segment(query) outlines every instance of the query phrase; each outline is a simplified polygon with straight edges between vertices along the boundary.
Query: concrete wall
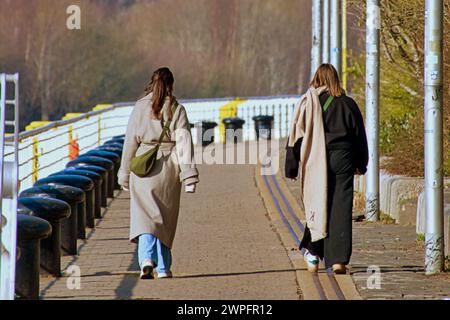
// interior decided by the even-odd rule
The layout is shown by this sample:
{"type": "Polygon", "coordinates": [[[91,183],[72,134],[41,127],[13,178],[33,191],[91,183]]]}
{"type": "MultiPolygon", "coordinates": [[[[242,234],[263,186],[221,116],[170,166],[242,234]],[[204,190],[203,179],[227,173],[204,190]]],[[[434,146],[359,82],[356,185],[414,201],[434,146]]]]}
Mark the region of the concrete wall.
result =
{"type": "MultiPolygon", "coordinates": [[[[445,255],[450,255],[450,186],[447,186],[444,192],[444,228],[445,240],[444,238],[445,244],[445,255]]],[[[417,218],[416,230],[417,234],[425,234],[425,226],[426,222],[425,215],[425,200],[424,193],[421,193],[418,200],[417,207],[417,218]]]]}
{"type": "MultiPolygon", "coordinates": [[[[424,187],[424,179],[407,177],[395,175],[390,175],[385,172],[381,172],[380,179],[380,208],[381,212],[393,218],[398,224],[405,225],[415,225],[417,234],[425,234],[425,210],[424,187]]],[[[448,177],[445,181],[444,218],[446,256],[449,255],[450,241],[450,180],[448,177]]],[[[365,190],[365,177],[356,177],[354,187],[356,192],[364,194],[365,190]]]]}
{"type": "MultiPolygon", "coordinates": [[[[398,223],[415,225],[416,213],[415,209],[418,197],[423,190],[423,179],[391,175],[385,172],[381,172],[380,179],[380,209],[382,213],[387,215],[394,219],[398,223]]],[[[365,194],[365,177],[356,177],[355,182],[355,191],[365,194]]]]}

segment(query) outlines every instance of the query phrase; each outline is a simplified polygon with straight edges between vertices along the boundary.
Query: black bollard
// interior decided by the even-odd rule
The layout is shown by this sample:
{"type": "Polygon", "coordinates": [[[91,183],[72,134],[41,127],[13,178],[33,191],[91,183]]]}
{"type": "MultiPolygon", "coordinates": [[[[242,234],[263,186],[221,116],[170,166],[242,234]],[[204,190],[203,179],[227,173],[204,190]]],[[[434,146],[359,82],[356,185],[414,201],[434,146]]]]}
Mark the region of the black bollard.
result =
{"type": "Polygon", "coordinates": [[[110,140],[106,141],[103,145],[113,145],[117,146],[121,148],[123,148],[124,142],[122,142],[118,140],[110,140]]]}
{"type": "Polygon", "coordinates": [[[120,149],[123,151],[124,145],[124,144],[118,142],[112,141],[108,143],[106,143],[99,147],[112,147],[120,149]]]}
{"type": "Polygon", "coordinates": [[[38,217],[47,221],[51,224],[52,228],[51,236],[41,241],[40,263],[42,268],[51,274],[57,277],[61,276],[61,223],[63,219],[67,219],[71,215],[70,206],[65,202],[60,200],[48,198],[18,198],[18,213],[38,217]]]}
{"type": "Polygon", "coordinates": [[[77,175],[85,177],[91,179],[94,183],[94,218],[101,219],[101,197],[102,189],[101,189],[103,181],[101,175],[91,171],[81,170],[74,170],[67,169],[50,175],[50,177],[60,175],[77,175]]]}
{"type": "Polygon", "coordinates": [[[88,171],[96,173],[101,175],[102,179],[101,190],[101,206],[105,208],[107,207],[108,187],[108,171],[104,168],[97,166],[91,166],[87,165],[85,166],[78,166],[68,167],[65,169],[73,170],[77,170],[88,171]]]}
{"type": "Polygon", "coordinates": [[[98,157],[105,158],[112,161],[114,164],[114,187],[116,190],[120,190],[120,185],[119,187],[117,175],[120,167],[121,157],[116,154],[117,153],[101,150],[92,150],[88,152],[84,155],[90,156],[94,156],[98,157]]]}
{"type": "Polygon", "coordinates": [[[49,237],[52,232],[52,226],[45,220],[37,217],[19,214],[17,216],[17,257],[15,283],[15,291],[19,298],[19,299],[32,300],[36,300],[39,298],[40,280],[40,244],[41,240],[49,237]]]}
{"type": "Polygon", "coordinates": [[[262,139],[267,140],[271,140],[272,138],[272,130],[274,118],[273,116],[266,116],[262,115],[253,117],[255,124],[255,128],[256,132],[257,140],[262,139]]]}
{"type": "Polygon", "coordinates": [[[61,176],[54,176],[45,178],[37,181],[33,186],[52,185],[63,185],[75,187],[80,189],[84,191],[85,195],[85,204],[84,208],[78,207],[77,213],[78,213],[77,221],[78,225],[78,239],[86,239],[86,225],[90,228],[94,228],[94,225],[87,225],[87,220],[94,221],[94,184],[92,180],[88,178],[80,176],[74,175],[63,175],[61,176]]]}
{"type": "Polygon", "coordinates": [[[117,147],[113,145],[103,145],[98,147],[94,150],[105,151],[112,152],[116,154],[121,158],[122,156],[123,151],[122,148],[117,147]]]}
{"type": "Polygon", "coordinates": [[[222,121],[225,127],[226,133],[226,143],[235,143],[242,142],[243,140],[243,126],[246,122],[242,119],[238,118],[226,118],[222,121]]]}
{"type": "Polygon", "coordinates": [[[124,144],[125,142],[125,137],[114,137],[111,139],[107,141],[113,141],[118,142],[124,144]]]}
{"type": "Polygon", "coordinates": [[[217,126],[217,122],[207,121],[201,121],[203,122],[196,123],[195,126],[197,129],[197,144],[201,145],[205,147],[215,142],[214,130],[217,126]]]}
{"type": "Polygon", "coordinates": [[[85,195],[82,189],[69,186],[53,186],[47,185],[45,186],[34,187],[20,192],[20,198],[39,197],[47,197],[63,201],[67,203],[71,206],[71,214],[69,218],[62,221],[61,228],[61,244],[64,251],[70,255],[77,255],[78,219],[78,206],[85,206],[85,195]]]}
{"type": "Polygon", "coordinates": [[[102,167],[108,170],[108,198],[114,198],[114,180],[115,182],[114,173],[114,163],[110,160],[103,158],[94,156],[90,156],[84,155],[86,156],[80,156],[74,160],[70,161],[65,167],[79,166],[93,165],[102,167]]]}

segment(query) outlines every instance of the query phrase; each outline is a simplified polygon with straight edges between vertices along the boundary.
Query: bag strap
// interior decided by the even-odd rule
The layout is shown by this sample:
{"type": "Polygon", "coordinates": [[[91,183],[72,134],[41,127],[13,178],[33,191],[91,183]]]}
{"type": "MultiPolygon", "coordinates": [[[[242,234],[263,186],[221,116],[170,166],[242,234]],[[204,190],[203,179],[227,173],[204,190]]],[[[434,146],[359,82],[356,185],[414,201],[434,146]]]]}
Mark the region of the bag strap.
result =
{"type": "Polygon", "coordinates": [[[333,96],[329,96],[324,106],[323,107],[323,112],[326,112],[329,108],[330,107],[332,102],[333,102],[334,98],[333,96]]]}
{"type": "MultiPolygon", "coordinates": [[[[164,137],[170,129],[170,127],[172,120],[168,119],[170,120],[167,120],[165,125],[164,126],[161,134],[158,141],[158,146],[160,146],[164,138],[164,137]]],[[[176,110],[178,106],[178,102],[177,101],[174,105],[174,107],[172,113],[174,115],[176,110]]]]}

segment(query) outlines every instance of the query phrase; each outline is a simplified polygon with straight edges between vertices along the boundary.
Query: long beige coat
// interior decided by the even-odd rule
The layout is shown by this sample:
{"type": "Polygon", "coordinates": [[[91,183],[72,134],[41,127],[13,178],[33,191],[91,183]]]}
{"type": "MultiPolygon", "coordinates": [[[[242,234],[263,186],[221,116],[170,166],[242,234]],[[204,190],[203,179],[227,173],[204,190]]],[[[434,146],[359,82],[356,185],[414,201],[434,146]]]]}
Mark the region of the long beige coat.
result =
{"type": "Polygon", "coordinates": [[[320,94],[324,92],[328,88],[324,87],[316,89],[312,87],[308,91],[301,99],[294,111],[294,115],[291,132],[289,139],[289,146],[293,147],[300,138],[303,138],[301,152],[301,177],[302,197],[308,228],[310,229],[313,243],[327,237],[327,197],[328,187],[326,145],[323,117],[323,110],[319,98],[320,94]]]}
{"type": "MultiPolygon", "coordinates": [[[[163,127],[161,120],[151,119],[151,93],[137,102],[132,112],[128,123],[121,164],[118,176],[120,185],[129,188],[131,197],[130,214],[131,223],[130,230],[130,242],[136,242],[138,237],[146,232],[156,236],[166,246],[171,248],[174,240],[178,220],[182,182],[186,184],[198,183],[198,172],[195,166],[192,139],[190,133],[190,126],[185,108],[180,104],[173,116],[172,122],[170,126],[170,140],[166,137],[158,154],[158,160],[150,175],[144,178],[139,177],[130,172],[130,165],[131,159],[144,153],[153,147],[157,143],[163,127]]],[[[164,119],[168,119],[169,103],[167,98],[162,111],[164,119]]]]}

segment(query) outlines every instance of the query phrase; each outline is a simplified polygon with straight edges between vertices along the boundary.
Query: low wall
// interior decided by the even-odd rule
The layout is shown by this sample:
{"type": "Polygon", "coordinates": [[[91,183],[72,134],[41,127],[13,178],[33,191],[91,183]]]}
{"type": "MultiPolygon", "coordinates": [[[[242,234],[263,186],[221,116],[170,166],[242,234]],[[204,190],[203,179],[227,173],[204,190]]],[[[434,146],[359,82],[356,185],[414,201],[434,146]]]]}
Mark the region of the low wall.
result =
{"type": "MultiPolygon", "coordinates": [[[[420,220],[418,212],[418,202],[422,201],[420,197],[424,190],[424,179],[393,175],[387,173],[382,171],[380,175],[380,209],[383,214],[385,214],[393,219],[398,223],[404,225],[416,225],[420,224],[420,220]]],[[[356,192],[365,194],[365,177],[356,177],[354,187],[356,192]]],[[[445,185],[450,186],[450,180],[448,177],[445,181],[445,185]]]]}
{"type": "MultiPolygon", "coordinates": [[[[380,175],[380,209],[382,213],[392,218],[398,223],[407,225],[410,224],[414,225],[416,216],[415,211],[411,206],[415,207],[418,197],[423,190],[423,179],[405,177],[396,175],[391,175],[382,171],[380,175]]],[[[364,176],[355,177],[355,191],[364,194],[366,177],[364,176]]]]}
{"type": "MultiPolygon", "coordinates": [[[[448,184],[444,192],[444,229],[445,239],[444,237],[445,245],[445,255],[448,256],[450,255],[450,187],[448,184]]],[[[417,234],[425,234],[425,226],[426,222],[425,215],[425,194],[423,191],[419,196],[417,204],[417,216],[416,221],[417,219],[416,230],[417,234]]]]}

